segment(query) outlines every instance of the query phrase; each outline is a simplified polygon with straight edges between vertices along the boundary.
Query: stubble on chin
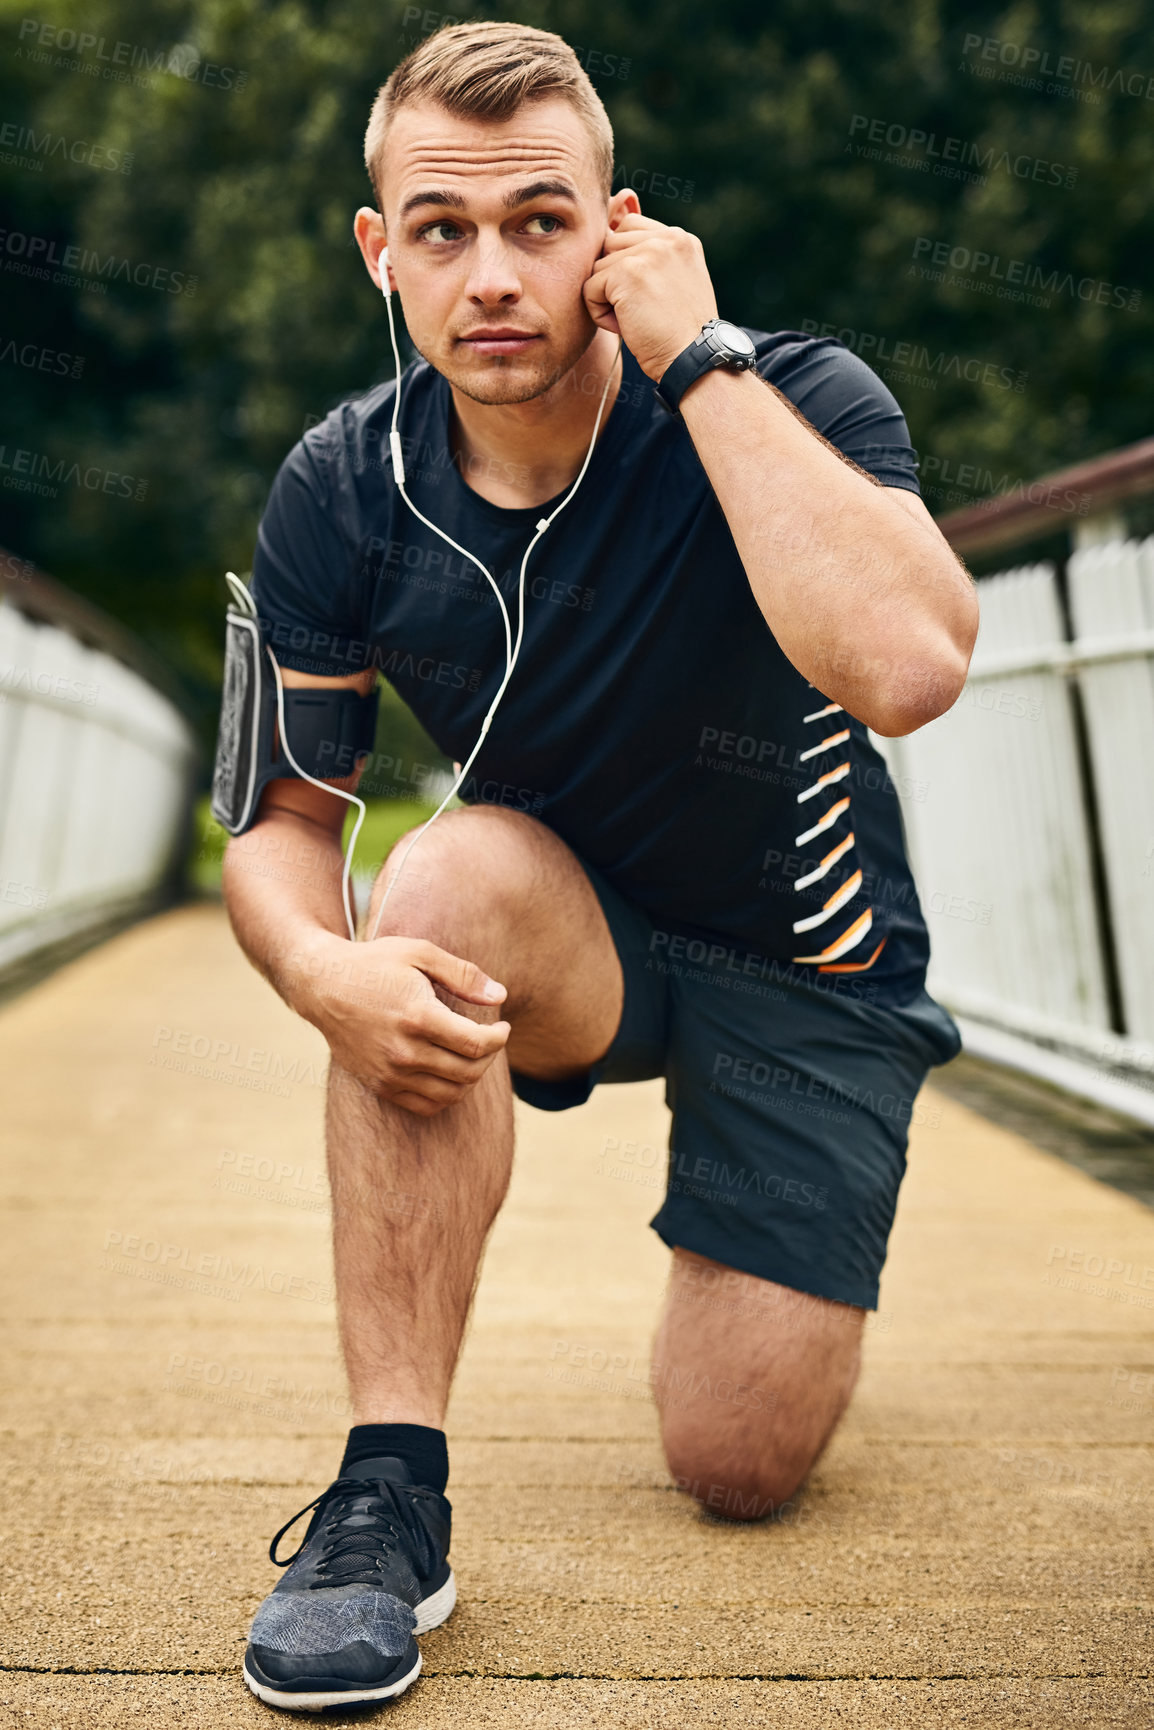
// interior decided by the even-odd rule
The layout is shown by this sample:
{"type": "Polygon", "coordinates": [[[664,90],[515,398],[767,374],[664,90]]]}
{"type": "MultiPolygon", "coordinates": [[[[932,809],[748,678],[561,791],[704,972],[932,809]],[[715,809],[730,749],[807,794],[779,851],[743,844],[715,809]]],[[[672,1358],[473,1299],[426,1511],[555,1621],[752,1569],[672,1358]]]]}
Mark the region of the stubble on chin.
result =
{"type": "Polygon", "coordinates": [[[523,359],[490,359],[484,368],[455,364],[451,358],[441,364],[423,356],[463,396],[484,406],[507,406],[533,401],[553,389],[574,367],[584,351],[585,344],[569,356],[544,358],[528,367],[523,359]]]}

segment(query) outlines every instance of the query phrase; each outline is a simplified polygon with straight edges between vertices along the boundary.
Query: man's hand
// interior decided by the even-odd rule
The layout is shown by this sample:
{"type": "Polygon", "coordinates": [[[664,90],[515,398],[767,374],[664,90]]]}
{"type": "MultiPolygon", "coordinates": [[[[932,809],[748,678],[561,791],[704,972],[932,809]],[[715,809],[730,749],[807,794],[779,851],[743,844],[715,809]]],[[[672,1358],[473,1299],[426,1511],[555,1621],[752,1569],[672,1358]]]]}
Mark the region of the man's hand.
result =
{"type": "Polygon", "coordinates": [[[421,1116],[432,1116],[460,1099],[479,1080],[507,1042],[511,1030],[509,1022],[479,1023],[452,1010],[436,996],[433,981],[464,1002],[495,1009],[507,991],[473,964],[423,940],[392,936],[356,944],[327,935],[305,958],[289,998],[292,1007],[321,1030],[337,1063],[378,1095],[421,1116]]]}
{"type": "Polygon", "coordinates": [[[671,227],[637,213],[626,212],[607,233],[603,250],[582,290],[589,313],[598,326],[620,335],[642,369],[656,383],[672,362],[699,335],[702,325],[719,314],[700,239],[683,229],[671,227]]]}

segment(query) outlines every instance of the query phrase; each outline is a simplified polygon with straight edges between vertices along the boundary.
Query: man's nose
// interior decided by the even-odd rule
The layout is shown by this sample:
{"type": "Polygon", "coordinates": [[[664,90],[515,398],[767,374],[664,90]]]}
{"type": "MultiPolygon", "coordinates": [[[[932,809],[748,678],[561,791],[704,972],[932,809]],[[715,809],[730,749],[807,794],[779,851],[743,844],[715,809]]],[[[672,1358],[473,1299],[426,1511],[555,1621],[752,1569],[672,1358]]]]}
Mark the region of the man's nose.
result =
{"type": "Polygon", "coordinates": [[[467,297],[482,305],[512,304],[520,299],[522,292],[521,271],[514,251],[499,237],[480,236],[473,254],[465,287],[467,297]]]}

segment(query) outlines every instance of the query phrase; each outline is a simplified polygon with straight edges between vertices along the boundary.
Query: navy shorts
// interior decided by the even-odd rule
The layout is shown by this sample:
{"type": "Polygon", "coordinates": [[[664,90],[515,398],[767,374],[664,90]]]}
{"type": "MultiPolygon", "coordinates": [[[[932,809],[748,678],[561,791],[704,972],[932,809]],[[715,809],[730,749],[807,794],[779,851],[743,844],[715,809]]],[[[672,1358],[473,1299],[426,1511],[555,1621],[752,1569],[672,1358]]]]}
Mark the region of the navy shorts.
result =
{"type": "Polygon", "coordinates": [[[513,1073],[513,1089],[529,1105],[554,1111],[585,1103],[596,1084],[664,1077],[672,1118],[666,1196],[651,1225],[668,1246],[679,1246],[738,1270],[806,1293],[869,1309],[875,1308],[917,1095],[929,1068],[957,1056],[962,1041],[951,1016],[924,991],[902,1007],[870,1003],[867,986],[839,975],[809,978],[783,964],[775,968],[735,965],[733,944],[672,937],[586,865],[615,942],[625,977],[621,1025],[606,1055],[584,1075],[554,1083],[513,1073]]]}

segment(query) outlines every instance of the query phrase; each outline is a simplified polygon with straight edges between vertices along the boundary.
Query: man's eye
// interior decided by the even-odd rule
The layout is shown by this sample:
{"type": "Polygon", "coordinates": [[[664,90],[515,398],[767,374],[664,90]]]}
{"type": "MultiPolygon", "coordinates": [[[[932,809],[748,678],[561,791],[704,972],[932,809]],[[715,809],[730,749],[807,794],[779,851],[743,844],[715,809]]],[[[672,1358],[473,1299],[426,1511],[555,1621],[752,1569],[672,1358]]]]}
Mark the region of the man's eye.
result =
{"type": "Polygon", "coordinates": [[[433,239],[442,243],[460,238],[460,231],[456,224],[448,220],[442,220],[422,227],[419,232],[419,239],[433,239]],[[446,235],[439,231],[449,231],[446,235]]]}
{"type": "Polygon", "coordinates": [[[538,232],[548,235],[558,232],[564,227],[562,220],[553,214],[540,213],[529,218],[526,225],[527,230],[532,223],[542,223],[554,225],[538,232]]]}

